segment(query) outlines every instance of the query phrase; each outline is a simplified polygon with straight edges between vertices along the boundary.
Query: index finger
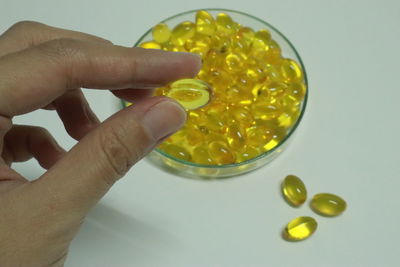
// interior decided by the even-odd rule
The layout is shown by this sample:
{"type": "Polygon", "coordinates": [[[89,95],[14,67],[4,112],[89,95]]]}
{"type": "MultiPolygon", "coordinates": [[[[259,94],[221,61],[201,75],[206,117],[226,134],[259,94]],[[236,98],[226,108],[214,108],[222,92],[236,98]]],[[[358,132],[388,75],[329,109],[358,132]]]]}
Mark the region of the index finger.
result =
{"type": "Polygon", "coordinates": [[[12,26],[0,36],[0,57],[10,53],[16,52],[51,40],[63,38],[69,38],[89,41],[106,43],[111,44],[111,42],[103,38],[81,32],[63,29],[50,26],[38,22],[30,21],[20,21],[12,26]]]}
{"type": "Polygon", "coordinates": [[[141,88],[156,87],[177,79],[187,77],[193,77],[199,70],[201,66],[201,61],[199,57],[188,53],[166,52],[166,51],[124,47],[71,39],[60,39],[47,42],[31,48],[15,53],[0,58],[0,115],[10,117],[29,112],[47,105],[67,91],[78,87],[108,89],[141,88]]]}

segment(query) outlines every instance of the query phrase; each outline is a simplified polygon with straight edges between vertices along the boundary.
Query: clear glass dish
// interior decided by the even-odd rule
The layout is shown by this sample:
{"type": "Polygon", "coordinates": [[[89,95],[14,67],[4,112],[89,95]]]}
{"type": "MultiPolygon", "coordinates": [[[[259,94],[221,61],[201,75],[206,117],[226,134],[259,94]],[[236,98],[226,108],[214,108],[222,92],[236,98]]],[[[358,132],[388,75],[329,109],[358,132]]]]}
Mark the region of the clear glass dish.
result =
{"type": "MultiPolygon", "coordinates": [[[[308,85],[307,76],[304,65],[298,53],[295,48],[285,36],[273,26],[263,20],[243,12],[225,9],[201,9],[209,12],[215,17],[218,13],[223,12],[229,14],[233,20],[245,26],[251,27],[255,30],[265,29],[269,30],[273,38],[280,46],[284,57],[293,59],[301,66],[304,76],[304,83],[306,87],[306,93],[300,108],[300,114],[297,120],[280,143],[272,149],[263,153],[256,157],[239,163],[222,165],[206,165],[185,161],[174,157],[166,153],[159,149],[156,149],[147,157],[156,165],[166,170],[181,176],[201,179],[224,178],[239,175],[256,169],[270,162],[278,156],[287,146],[292,139],[295,132],[304,114],[306,106],[308,94],[308,85]]],[[[160,22],[167,24],[171,28],[184,21],[195,21],[195,17],[197,10],[191,10],[170,17],[160,22]]],[[[152,40],[152,29],[150,29],[136,42],[135,46],[139,46],[143,42],[152,40]]],[[[126,106],[127,102],[122,104],[126,106]]]]}

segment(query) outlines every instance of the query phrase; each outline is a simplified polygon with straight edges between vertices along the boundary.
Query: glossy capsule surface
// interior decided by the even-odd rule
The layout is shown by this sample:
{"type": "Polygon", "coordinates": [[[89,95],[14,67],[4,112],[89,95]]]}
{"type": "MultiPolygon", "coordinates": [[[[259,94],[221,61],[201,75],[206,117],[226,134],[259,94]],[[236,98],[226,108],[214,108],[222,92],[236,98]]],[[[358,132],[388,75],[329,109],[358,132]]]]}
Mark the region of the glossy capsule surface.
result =
{"type": "Polygon", "coordinates": [[[192,110],[197,109],[205,105],[210,101],[212,93],[212,88],[206,83],[200,80],[194,79],[181,79],[170,84],[169,89],[165,94],[165,95],[174,99],[183,106],[186,110],[192,110]]]}
{"type": "Polygon", "coordinates": [[[347,206],[347,204],[344,199],[336,195],[328,193],[319,193],[321,194],[316,194],[312,199],[310,205],[313,210],[317,213],[321,215],[333,217],[331,216],[337,216],[344,212],[347,206]]]}
{"type": "Polygon", "coordinates": [[[283,238],[289,241],[300,241],[309,238],[316,230],[318,225],[316,220],[314,218],[306,216],[302,216],[304,217],[299,217],[292,220],[288,223],[283,232],[283,238]]]}
{"type": "Polygon", "coordinates": [[[306,200],[307,198],[307,191],[305,186],[302,180],[301,179],[294,175],[288,175],[284,180],[281,187],[283,196],[288,203],[293,206],[299,206],[303,204],[306,200]]]}
{"type": "Polygon", "coordinates": [[[171,37],[171,31],[167,25],[163,23],[160,23],[153,27],[152,32],[153,40],[161,44],[164,43],[168,42],[171,37]]]}

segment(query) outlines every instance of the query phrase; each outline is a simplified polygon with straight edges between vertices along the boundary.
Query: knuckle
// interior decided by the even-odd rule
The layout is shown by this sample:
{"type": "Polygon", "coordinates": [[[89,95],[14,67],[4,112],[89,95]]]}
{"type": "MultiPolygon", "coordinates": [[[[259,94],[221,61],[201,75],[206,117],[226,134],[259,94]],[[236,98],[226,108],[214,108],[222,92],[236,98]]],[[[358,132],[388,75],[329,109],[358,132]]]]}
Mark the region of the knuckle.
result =
{"type": "Polygon", "coordinates": [[[43,25],[43,24],[34,21],[30,21],[26,20],[24,21],[20,21],[11,26],[8,31],[10,33],[22,34],[28,32],[35,30],[43,25]]]}
{"type": "Polygon", "coordinates": [[[77,54],[79,50],[78,41],[74,39],[70,38],[59,38],[61,39],[56,39],[43,43],[41,46],[42,51],[51,56],[58,59],[67,59],[72,57],[77,54]]]}
{"type": "MultiPolygon", "coordinates": [[[[105,155],[105,160],[110,172],[109,177],[115,177],[120,178],[139,160],[148,152],[150,144],[154,143],[152,139],[142,126],[139,123],[131,122],[131,126],[127,127],[126,125],[120,125],[120,127],[111,127],[105,131],[100,131],[100,142],[99,146],[101,149],[101,153],[105,155]]],[[[115,182],[115,180],[107,181],[106,182],[111,185],[115,182]]]]}
{"type": "MultiPolygon", "coordinates": [[[[134,151],[132,149],[121,137],[124,134],[121,132],[121,128],[111,128],[106,131],[102,131],[100,134],[100,143],[99,145],[101,153],[105,156],[105,163],[109,170],[109,175],[105,176],[107,177],[122,177],[130,168],[134,162],[133,158],[136,156],[134,151]]],[[[110,186],[116,181],[112,178],[110,178],[111,180],[106,181],[110,186]]]]}

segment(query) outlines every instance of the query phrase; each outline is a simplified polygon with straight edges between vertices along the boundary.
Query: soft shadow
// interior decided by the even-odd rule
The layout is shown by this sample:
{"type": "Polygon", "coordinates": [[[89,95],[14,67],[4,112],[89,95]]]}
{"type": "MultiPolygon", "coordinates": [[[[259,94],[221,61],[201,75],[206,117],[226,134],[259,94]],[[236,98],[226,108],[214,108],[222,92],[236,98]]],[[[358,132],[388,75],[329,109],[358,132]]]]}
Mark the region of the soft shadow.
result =
{"type": "Polygon", "coordinates": [[[101,266],[115,266],[115,263],[120,263],[121,266],[149,266],[169,261],[169,254],[174,250],[184,248],[184,245],[173,235],[121,212],[106,205],[100,203],[91,211],[71,247],[69,255],[65,266],[95,266],[100,260],[101,266]]]}

